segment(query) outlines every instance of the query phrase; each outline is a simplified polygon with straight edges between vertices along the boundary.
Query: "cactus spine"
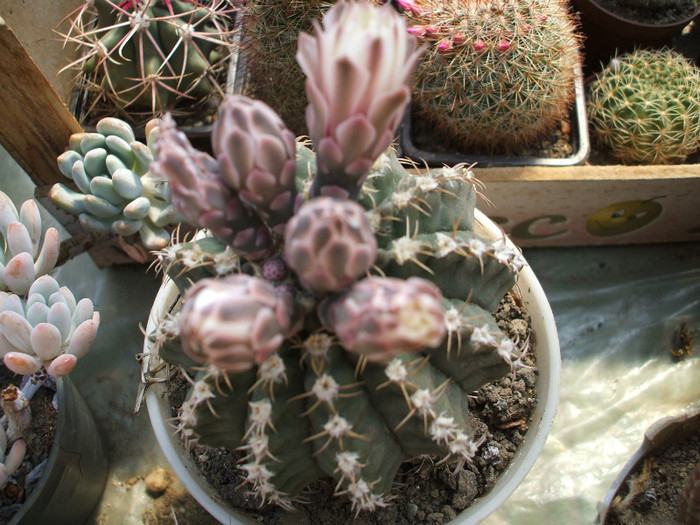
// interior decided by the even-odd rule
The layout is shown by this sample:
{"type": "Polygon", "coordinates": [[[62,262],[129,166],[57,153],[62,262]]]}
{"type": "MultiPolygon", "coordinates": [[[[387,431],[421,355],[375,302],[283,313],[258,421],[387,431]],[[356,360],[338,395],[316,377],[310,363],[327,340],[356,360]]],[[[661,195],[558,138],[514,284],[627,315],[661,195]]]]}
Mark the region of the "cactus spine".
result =
{"type": "Polygon", "coordinates": [[[424,119],[434,130],[449,138],[460,151],[471,151],[508,153],[528,145],[550,132],[561,120],[566,118],[574,98],[575,69],[579,64],[579,40],[575,32],[575,25],[565,2],[542,0],[493,0],[458,2],[445,2],[437,0],[399,0],[410,23],[409,30],[428,46],[416,70],[413,91],[413,114],[418,119],[424,119]]]}
{"type": "Polygon", "coordinates": [[[667,164],[681,162],[700,147],[700,69],[680,54],[669,49],[653,50],[640,49],[612,59],[610,63],[590,85],[588,101],[589,120],[595,139],[623,163],[667,164]]]}

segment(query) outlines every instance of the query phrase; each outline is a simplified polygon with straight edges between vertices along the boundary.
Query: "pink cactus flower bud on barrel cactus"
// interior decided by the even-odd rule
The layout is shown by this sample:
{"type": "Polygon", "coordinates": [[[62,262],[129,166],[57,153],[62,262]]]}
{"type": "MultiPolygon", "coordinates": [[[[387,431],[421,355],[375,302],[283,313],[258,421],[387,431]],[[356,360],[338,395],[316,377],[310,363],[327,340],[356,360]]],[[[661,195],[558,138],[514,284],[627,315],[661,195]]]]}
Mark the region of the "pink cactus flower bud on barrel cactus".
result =
{"type": "Polygon", "coordinates": [[[351,284],[371,267],[376,257],[377,245],[364,209],[354,201],[340,200],[329,197],[318,197],[302,205],[296,214],[288,224],[285,235],[285,248],[284,255],[288,265],[293,269],[306,287],[317,293],[336,291],[351,284]]]}
{"type": "Polygon", "coordinates": [[[234,189],[245,203],[254,208],[257,212],[273,230],[282,231],[286,222],[293,213],[296,196],[296,147],[294,134],[289,130],[276,112],[265,103],[240,95],[228,95],[224,100],[220,108],[219,116],[212,130],[212,146],[220,167],[223,180],[234,189]]]}
{"type": "Polygon", "coordinates": [[[198,362],[209,363],[222,370],[233,372],[244,371],[263,362],[281,346],[284,340],[294,334],[301,326],[302,314],[289,295],[279,292],[268,282],[262,279],[244,274],[234,274],[222,279],[202,279],[189,288],[186,293],[179,323],[185,353],[198,362]]]}
{"type": "Polygon", "coordinates": [[[388,4],[377,9],[366,2],[339,2],[326,12],[322,26],[316,24],[314,35],[299,34],[297,60],[307,77],[306,90],[309,103],[307,110],[307,126],[317,154],[318,171],[311,189],[312,196],[325,195],[355,198],[373,162],[391,143],[410,97],[410,92],[407,83],[420,53],[415,36],[408,33],[404,19],[388,4]]]}
{"type": "Polygon", "coordinates": [[[415,277],[407,279],[372,277],[357,282],[345,292],[325,299],[319,309],[319,316],[326,327],[334,332],[347,350],[364,355],[370,361],[374,362],[387,360],[403,352],[411,352],[426,348],[434,348],[441,344],[445,335],[445,312],[440,300],[442,296],[438,288],[429,281],[415,277]]]}

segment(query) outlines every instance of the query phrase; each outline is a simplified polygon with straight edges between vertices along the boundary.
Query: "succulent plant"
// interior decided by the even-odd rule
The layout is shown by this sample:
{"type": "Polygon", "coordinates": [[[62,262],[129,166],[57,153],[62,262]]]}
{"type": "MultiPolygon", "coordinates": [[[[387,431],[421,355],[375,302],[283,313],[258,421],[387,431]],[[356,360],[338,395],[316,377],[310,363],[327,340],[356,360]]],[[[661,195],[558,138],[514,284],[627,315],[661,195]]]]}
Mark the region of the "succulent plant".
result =
{"type": "Polygon", "coordinates": [[[597,76],[589,86],[588,105],[589,120],[594,138],[623,163],[665,164],[679,163],[700,147],[700,69],[689,60],[677,52],[669,49],[640,49],[614,58],[597,76]]]}
{"type": "Polygon", "coordinates": [[[51,227],[46,230],[42,239],[42,222],[40,213],[36,202],[32,200],[25,201],[18,212],[16,207],[6,194],[0,191],[0,233],[2,237],[3,250],[0,254],[0,290],[24,295],[36,278],[46,274],[54,268],[58,259],[60,244],[59,234],[56,228],[51,227]]]}
{"type": "Polygon", "coordinates": [[[56,183],[51,189],[49,195],[52,201],[61,208],[79,217],[80,224],[88,231],[109,232],[126,237],[138,233],[144,245],[151,250],[165,247],[171,236],[164,226],[177,222],[179,216],[170,202],[167,184],[151,175],[149,171],[153,158],[153,152],[150,146],[157,132],[154,120],[147,128],[149,146],[137,140],[130,125],[118,118],[106,117],[97,122],[96,132],[84,132],[71,135],[68,149],[57,158],[60,172],[73,182],[74,189],[62,183],[56,183]]]}
{"type": "Polygon", "coordinates": [[[300,57],[308,65],[320,41],[334,41],[341,25],[345,34],[325,60],[339,65],[331,76],[324,67],[307,67],[309,94],[322,109],[318,86],[337,86],[326,99],[327,121],[357,124],[351,135],[334,129],[314,138],[314,151],[298,140],[296,150],[297,204],[283,231],[266,223],[268,210],[256,208],[257,199],[237,194],[244,188],[275,188],[288,174],[285,169],[271,170],[269,184],[231,187],[224,165],[250,165],[271,149],[268,126],[243,127],[237,135],[234,114],[248,111],[253,102],[239,95],[228,98],[213,132],[218,141],[244,145],[217,156],[218,169],[197,170],[197,152],[174,130],[164,125],[158,138],[155,171],[173,185],[172,199],[183,198],[200,228],[205,215],[212,212],[223,225],[226,205],[210,191],[218,183],[251,213],[251,221],[218,236],[218,227],[192,241],[170,245],[159,252],[160,264],[184,294],[180,305],[163,316],[149,338],[162,359],[192,375],[190,392],[176,419],[177,428],[190,445],[238,449],[243,457],[239,466],[251,490],[264,501],[288,507],[310,483],[325,476],[335,479],[337,495],[347,495],[357,510],[383,507],[400,464],[407,458],[430,453],[460,470],[472,459],[483,440],[469,424],[468,395],[485,383],[501,377],[522,364],[523,348],[500,332],[490,313],[513,285],[523,264],[521,254],[502,239],[481,240],[473,228],[477,183],[465,165],[423,172],[406,168],[387,147],[407,101],[405,65],[416,57],[415,39],[406,31],[405,22],[389,5],[374,8],[367,2],[339,2],[329,11],[314,37],[302,37],[300,57]],[[235,247],[236,229],[253,239],[261,224],[267,227],[269,253],[250,257],[235,247]],[[368,103],[352,105],[341,95],[340,78],[357,87],[364,81],[371,87],[352,93],[368,103]],[[372,120],[363,110],[368,107],[385,119],[372,120]],[[224,140],[223,136],[251,135],[250,140],[224,140]],[[355,137],[322,147],[337,136],[355,137]],[[396,61],[378,69],[377,58],[396,61]],[[332,177],[325,177],[322,166],[333,166],[332,177]]]}
{"type": "Polygon", "coordinates": [[[99,313],[95,312],[92,301],[86,298],[76,301],[72,292],[49,275],[45,275],[34,281],[24,299],[17,295],[0,292],[0,352],[3,356],[3,363],[12,371],[21,375],[31,375],[44,369],[49,376],[60,377],[65,375],[73,369],[78,359],[84,356],[93,344],[99,324],[99,313]]]}
{"type": "Polygon", "coordinates": [[[13,384],[0,391],[0,404],[4,415],[0,424],[0,489],[4,488],[8,481],[21,465],[25,455],[27,447],[25,439],[29,431],[31,423],[31,413],[27,397],[13,384]]]}
{"type": "Polygon", "coordinates": [[[47,273],[53,269],[58,257],[60,242],[57,231],[54,227],[47,228],[41,244],[42,227],[40,214],[36,201],[30,200],[23,202],[19,212],[6,194],[0,191],[0,230],[3,234],[6,254],[12,256],[3,268],[3,285],[0,291],[0,354],[6,367],[15,373],[25,376],[41,373],[54,377],[64,376],[71,371],[80,357],[84,356],[93,343],[99,323],[99,315],[94,309],[91,299],[76,300],[72,292],[47,273]]]}
{"type": "Polygon", "coordinates": [[[530,145],[552,130],[567,116],[574,99],[575,68],[579,65],[579,39],[575,31],[575,25],[567,3],[559,0],[491,0],[464,2],[444,2],[440,0],[396,0],[410,23],[409,31],[428,47],[416,69],[413,85],[413,116],[425,121],[432,133],[438,133],[461,151],[510,153],[518,148],[530,145]]]}
{"type": "Polygon", "coordinates": [[[63,69],[77,68],[91,79],[90,89],[98,94],[95,102],[104,99],[126,114],[145,114],[147,119],[164,111],[186,105],[193,105],[212,95],[222,95],[224,90],[219,86],[218,75],[225,70],[225,62],[231,51],[232,17],[234,9],[227,0],[135,0],[120,2],[113,0],[87,0],[61,21],[69,25],[63,35],[65,43],[77,44],[81,57],[63,69]]]}

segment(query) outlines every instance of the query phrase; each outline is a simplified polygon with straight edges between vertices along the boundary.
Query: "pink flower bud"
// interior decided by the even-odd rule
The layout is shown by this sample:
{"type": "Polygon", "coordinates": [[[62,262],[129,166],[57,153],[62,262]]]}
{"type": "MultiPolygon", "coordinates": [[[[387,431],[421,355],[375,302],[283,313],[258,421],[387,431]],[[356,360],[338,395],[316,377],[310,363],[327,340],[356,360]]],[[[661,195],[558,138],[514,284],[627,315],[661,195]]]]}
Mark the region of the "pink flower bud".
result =
{"type": "Polygon", "coordinates": [[[441,52],[447,52],[453,49],[453,42],[451,39],[447,38],[439,42],[438,46],[438,50],[441,52]]]}
{"type": "Polygon", "coordinates": [[[486,43],[482,40],[480,39],[476,39],[473,44],[473,48],[475,52],[480,53],[484,51],[486,47],[486,43]]]}
{"type": "Polygon", "coordinates": [[[455,33],[452,37],[452,40],[455,45],[460,45],[466,42],[466,37],[463,33],[457,32],[459,33],[455,33]]]}
{"type": "Polygon", "coordinates": [[[367,2],[338,2],[326,12],[322,25],[317,25],[313,36],[305,33],[299,35],[297,59],[307,77],[306,88],[308,101],[307,122],[309,133],[316,150],[318,170],[311,189],[311,196],[334,194],[355,198],[374,161],[392,142],[410,97],[409,79],[420,53],[415,36],[408,33],[405,19],[387,3],[378,8],[367,2]],[[338,189],[327,191],[323,187],[334,187],[338,189]]]}

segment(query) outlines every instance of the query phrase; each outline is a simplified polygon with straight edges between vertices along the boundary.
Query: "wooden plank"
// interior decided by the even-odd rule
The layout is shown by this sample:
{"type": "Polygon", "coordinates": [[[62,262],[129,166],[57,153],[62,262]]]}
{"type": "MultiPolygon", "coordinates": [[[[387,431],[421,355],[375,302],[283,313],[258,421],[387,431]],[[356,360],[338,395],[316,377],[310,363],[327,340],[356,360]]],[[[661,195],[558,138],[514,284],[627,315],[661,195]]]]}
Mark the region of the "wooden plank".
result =
{"type": "Polygon", "coordinates": [[[476,177],[485,183],[484,195],[493,205],[488,205],[483,201],[478,205],[483,212],[498,222],[517,244],[523,247],[536,246],[566,246],[700,241],[700,165],[676,165],[672,166],[581,166],[566,168],[495,168],[474,170],[476,177]]]}
{"type": "Polygon", "coordinates": [[[10,27],[0,17],[0,103],[3,113],[0,123],[0,142],[37,185],[51,184],[66,179],[58,170],[55,158],[66,149],[70,134],[82,131],[80,126],[26,51],[10,27]]]}

